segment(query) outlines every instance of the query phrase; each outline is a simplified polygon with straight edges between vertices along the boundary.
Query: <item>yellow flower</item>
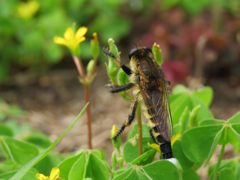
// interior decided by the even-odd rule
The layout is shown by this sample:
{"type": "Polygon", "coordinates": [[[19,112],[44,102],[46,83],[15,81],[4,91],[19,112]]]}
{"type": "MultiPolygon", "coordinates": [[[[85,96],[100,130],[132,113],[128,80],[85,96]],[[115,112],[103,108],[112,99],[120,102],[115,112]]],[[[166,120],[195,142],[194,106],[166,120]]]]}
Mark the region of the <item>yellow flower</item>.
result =
{"type": "Polygon", "coordinates": [[[87,30],[87,28],[85,27],[80,27],[77,31],[76,33],[73,29],[74,28],[69,28],[65,31],[64,36],[65,37],[54,37],[54,43],[65,46],[69,48],[72,54],[73,53],[75,56],[77,53],[77,51],[78,45],[86,39],[84,36],[86,34],[87,30]]]}
{"type": "Polygon", "coordinates": [[[42,174],[38,173],[36,175],[36,179],[39,180],[60,180],[59,173],[60,175],[60,171],[59,168],[53,168],[50,173],[50,176],[46,176],[42,174]]]}
{"type": "Polygon", "coordinates": [[[35,15],[39,8],[40,7],[39,2],[38,2],[34,0],[33,1],[25,2],[23,2],[19,3],[18,7],[17,8],[17,12],[20,18],[21,17],[22,19],[26,19],[27,20],[31,18],[35,15]]]}

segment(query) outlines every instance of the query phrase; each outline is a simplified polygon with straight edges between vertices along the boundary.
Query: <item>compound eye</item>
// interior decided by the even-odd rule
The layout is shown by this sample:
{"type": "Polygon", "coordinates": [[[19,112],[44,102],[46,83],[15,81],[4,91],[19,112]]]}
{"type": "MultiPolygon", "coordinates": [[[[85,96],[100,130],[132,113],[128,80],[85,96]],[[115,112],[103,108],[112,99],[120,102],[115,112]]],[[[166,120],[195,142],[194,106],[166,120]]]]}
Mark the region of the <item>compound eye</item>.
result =
{"type": "Polygon", "coordinates": [[[133,48],[130,52],[129,55],[129,59],[133,58],[131,57],[139,50],[137,48],[133,48]]]}
{"type": "Polygon", "coordinates": [[[144,47],[144,50],[149,53],[152,53],[152,49],[148,47],[144,47]]]}

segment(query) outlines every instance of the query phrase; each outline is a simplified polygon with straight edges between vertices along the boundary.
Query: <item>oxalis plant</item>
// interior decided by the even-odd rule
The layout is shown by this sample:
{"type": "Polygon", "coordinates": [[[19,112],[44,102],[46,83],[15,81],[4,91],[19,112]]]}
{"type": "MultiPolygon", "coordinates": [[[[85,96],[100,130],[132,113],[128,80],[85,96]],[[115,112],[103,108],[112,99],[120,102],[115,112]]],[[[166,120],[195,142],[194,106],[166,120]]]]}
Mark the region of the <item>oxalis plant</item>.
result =
{"type": "MultiPolygon", "coordinates": [[[[65,46],[68,48],[72,56],[73,61],[75,65],[79,76],[79,80],[82,85],[83,85],[84,91],[84,95],[85,101],[86,103],[90,102],[90,91],[91,85],[96,76],[96,67],[97,61],[99,54],[99,44],[98,40],[97,33],[93,33],[93,35],[90,46],[92,54],[92,58],[88,63],[86,69],[85,68],[82,63],[82,61],[80,57],[80,49],[79,47],[82,42],[86,40],[85,35],[87,32],[87,28],[85,27],[81,27],[76,30],[74,24],[73,27],[67,29],[64,34],[64,37],[55,37],[54,39],[54,43],[65,46]]],[[[92,147],[92,116],[91,107],[90,103],[87,109],[87,116],[88,138],[88,146],[90,150],[92,147]]]]}
{"type": "MultiPolygon", "coordinates": [[[[79,114],[74,120],[71,125],[64,130],[53,143],[47,136],[31,135],[26,137],[26,130],[24,131],[25,135],[21,135],[13,127],[8,125],[3,122],[0,126],[0,179],[22,180],[31,180],[35,179],[42,180],[78,180],[87,179],[106,180],[110,179],[119,180],[145,179],[152,180],[164,179],[169,180],[193,180],[202,179],[200,171],[203,167],[208,173],[203,177],[210,179],[227,179],[233,180],[240,179],[240,112],[225,120],[220,120],[215,118],[209,109],[213,96],[213,90],[209,87],[205,87],[195,90],[191,90],[181,85],[177,85],[173,89],[169,99],[172,117],[173,130],[172,145],[174,160],[164,160],[160,159],[160,150],[152,140],[149,133],[149,127],[144,120],[144,116],[141,116],[143,122],[139,128],[139,121],[132,125],[124,143],[118,137],[117,141],[112,141],[114,147],[111,158],[111,165],[106,160],[106,156],[103,150],[95,149],[81,149],[75,152],[65,155],[58,154],[53,150],[81,118],[87,108],[86,104],[79,114]]],[[[108,57],[106,64],[107,74],[109,75],[111,83],[119,85],[129,81],[128,77],[122,71],[120,67],[121,63],[120,53],[112,38],[109,41],[109,53],[115,55],[108,57]]],[[[127,101],[132,101],[131,91],[119,94],[127,101]]],[[[153,47],[158,49],[158,58],[160,65],[162,62],[161,51],[158,45],[154,44],[153,47]]],[[[114,137],[118,128],[113,124],[111,137],[114,137]]],[[[2,104],[3,112],[0,107],[1,115],[5,112],[9,112],[2,104]]],[[[3,116],[7,119],[7,113],[3,116]]],[[[139,109],[139,117],[141,113],[139,109]]]]}

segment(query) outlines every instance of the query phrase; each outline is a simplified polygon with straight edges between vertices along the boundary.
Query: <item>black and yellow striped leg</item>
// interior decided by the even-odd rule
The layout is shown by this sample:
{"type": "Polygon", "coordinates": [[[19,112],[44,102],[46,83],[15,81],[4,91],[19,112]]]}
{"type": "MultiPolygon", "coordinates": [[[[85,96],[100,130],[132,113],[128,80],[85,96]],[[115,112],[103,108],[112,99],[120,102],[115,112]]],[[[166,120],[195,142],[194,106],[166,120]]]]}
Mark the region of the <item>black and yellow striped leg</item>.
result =
{"type": "Polygon", "coordinates": [[[124,65],[121,65],[122,70],[128,75],[131,75],[132,74],[132,70],[130,68],[123,64],[124,65]]]}
{"type": "Polygon", "coordinates": [[[116,134],[113,138],[115,140],[119,137],[127,126],[131,125],[131,124],[133,121],[135,117],[137,106],[138,102],[137,104],[137,100],[135,100],[135,102],[133,104],[132,109],[131,107],[132,110],[128,117],[127,121],[123,124],[116,134]]]}
{"type": "Polygon", "coordinates": [[[110,91],[112,92],[110,93],[116,93],[127,90],[133,87],[135,85],[133,83],[129,83],[121,86],[112,86],[110,91]]]}
{"type": "Polygon", "coordinates": [[[157,143],[156,139],[153,134],[153,129],[152,127],[149,131],[149,133],[151,137],[154,142],[154,143],[158,144],[158,141],[157,143]]]}

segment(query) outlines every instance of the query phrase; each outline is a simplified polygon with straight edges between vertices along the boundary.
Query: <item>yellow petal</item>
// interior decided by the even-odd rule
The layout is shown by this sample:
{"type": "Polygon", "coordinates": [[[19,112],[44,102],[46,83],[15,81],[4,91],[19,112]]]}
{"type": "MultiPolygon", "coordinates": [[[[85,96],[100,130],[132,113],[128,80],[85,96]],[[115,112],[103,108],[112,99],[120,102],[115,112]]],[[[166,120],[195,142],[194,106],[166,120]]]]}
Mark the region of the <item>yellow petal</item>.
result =
{"type": "Polygon", "coordinates": [[[87,38],[83,37],[79,37],[81,38],[76,39],[76,44],[78,44],[85,40],[87,38]]]}
{"type": "Polygon", "coordinates": [[[68,28],[65,32],[64,34],[64,38],[67,40],[73,39],[74,37],[74,32],[72,28],[68,28]]]}
{"type": "Polygon", "coordinates": [[[67,45],[66,40],[61,37],[54,37],[54,41],[53,39],[54,43],[61,45],[65,45],[66,46],[67,45]]]}
{"type": "Polygon", "coordinates": [[[77,30],[76,34],[76,38],[79,38],[85,35],[87,31],[87,28],[85,27],[81,27],[77,30]]]}
{"type": "Polygon", "coordinates": [[[52,180],[57,180],[59,177],[60,172],[59,168],[53,168],[51,171],[49,179],[52,180]]]}
{"type": "Polygon", "coordinates": [[[47,180],[48,178],[48,177],[42,174],[38,173],[36,175],[36,179],[39,180],[47,180]]]}

